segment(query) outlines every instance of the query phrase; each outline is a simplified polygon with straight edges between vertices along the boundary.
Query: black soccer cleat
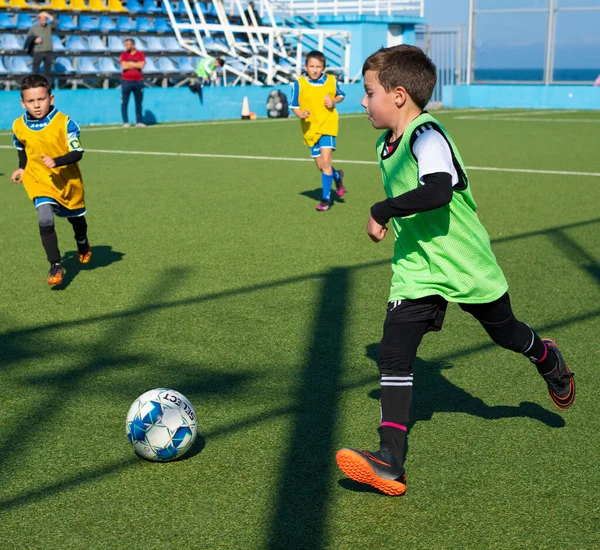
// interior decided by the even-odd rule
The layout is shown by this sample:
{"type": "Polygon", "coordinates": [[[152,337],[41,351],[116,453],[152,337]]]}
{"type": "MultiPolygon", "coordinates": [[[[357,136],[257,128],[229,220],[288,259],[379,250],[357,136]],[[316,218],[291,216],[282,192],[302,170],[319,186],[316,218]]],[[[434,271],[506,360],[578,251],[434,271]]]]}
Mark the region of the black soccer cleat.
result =
{"type": "Polygon", "coordinates": [[[369,485],[388,495],[397,496],[404,494],[406,490],[406,476],[402,468],[398,467],[392,454],[385,451],[371,452],[348,448],[343,448],[336,453],[336,461],[339,467],[346,476],[355,481],[369,485]]]}
{"type": "Polygon", "coordinates": [[[559,409],[564,410],[571,406],[574,402],[576,390],[574,379],[574,374],[570,371],[559,350],[555,342],[550,339],[542,339],[548,349],[555,353],[558,359],[558,364],[553,370],[546,374],[542,375],[548,386],[548,392],[553,402],[559,409]]]}

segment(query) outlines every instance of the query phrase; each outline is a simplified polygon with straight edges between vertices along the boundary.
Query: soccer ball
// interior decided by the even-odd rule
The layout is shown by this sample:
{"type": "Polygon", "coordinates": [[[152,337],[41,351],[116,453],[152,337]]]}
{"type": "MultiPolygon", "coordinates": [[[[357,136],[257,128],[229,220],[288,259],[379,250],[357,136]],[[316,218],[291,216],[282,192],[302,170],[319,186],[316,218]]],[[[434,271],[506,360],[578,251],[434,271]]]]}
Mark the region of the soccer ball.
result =
{"type": "Polygon", "coordinates": [[[133,446],[135,453],[142,458],[153,461],[169,461],[179,457],[189,450],[197,437],[197,419],[195,411],[188,399],[179,392],[166,388],[158,388],[146,392],[136,399],[129,410],[126,420],[126,431],[128,439],[133,446]]]}

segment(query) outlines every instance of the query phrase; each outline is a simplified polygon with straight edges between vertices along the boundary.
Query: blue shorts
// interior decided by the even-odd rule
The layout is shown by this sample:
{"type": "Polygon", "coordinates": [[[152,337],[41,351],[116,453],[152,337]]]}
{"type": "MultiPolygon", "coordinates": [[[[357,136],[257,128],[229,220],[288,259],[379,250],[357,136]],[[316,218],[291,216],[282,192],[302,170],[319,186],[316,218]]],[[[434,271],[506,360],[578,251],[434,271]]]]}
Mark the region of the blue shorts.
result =
{"type": "Polygon", "coordinates": [[[57,216],[66,218],[73,217],[80,217],[86,215],[86,208],[73,209],[69,209],[60,204],[55,200],[49,197],[36,197],[33,202],[36,209],[40,206],[45,204],[49,204],[53,205],[54,212],[57,216]]]}
{"type": "Polygon", "coordinates": [[[322,148],[328,148],[334,150],[336,149],[336,137],[329,135],[322,135],[316,144],[310,148],[312,158],[320,157],[322,148]]]}

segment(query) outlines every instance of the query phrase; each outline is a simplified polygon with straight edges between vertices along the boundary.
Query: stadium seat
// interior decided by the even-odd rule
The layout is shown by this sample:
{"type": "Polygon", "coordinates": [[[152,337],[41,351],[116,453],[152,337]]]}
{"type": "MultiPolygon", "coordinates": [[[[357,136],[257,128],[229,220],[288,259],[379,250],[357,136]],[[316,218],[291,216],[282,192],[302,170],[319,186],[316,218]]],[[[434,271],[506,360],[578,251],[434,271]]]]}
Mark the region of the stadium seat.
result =
{"type": "Polygon", "coordinates": [[[0,50],[17,51],[23,51],[24,40],[19,36],[11,34],[4,34],[0,36],[0,50]]]}
{"type": "Polygon", "coordinates": [[[4,8],[8,8],[9,6],[7,0],[0,0],[0,9],[4,8]]]}
{"type": "Polygon", "coordinates": [[[22,30],[28,31],[34,24],[32,17],[28,14],[22,13],[18,13],[16,23],[16,28],[22,30]]]}
{"type": "Polygon", "coordinates": [[[6,30],[11,29],[15,29],[16,25],[12,18],[9,14],[5,13],[0,13],[0,29],[6,30]]]}
{"type": "Polygon", "coordinates": [[[93,11],[106,11],[107,9],[107,5],[106,7],[103,1],[104,0],[89,0],[89,9],[93,11]]]}
{"type": "Polygon", "coordinates": [[[143,5],[143,11],[147,13],[160,13],[161,9],[157,6],[155,1],[153,0],[144,0],[143,5]]]}
{"type": "Polygon", "coordinates": [[[171,27],[167,21],[163,18],[156,18],[154,21],[154,28],[155,32],[163,33],[164,32],[171,32],[171,27]]]}
{"type": "Polygon", "coordinates": [[[4,75],[8,73],[8,71],[4,65],[1,58],[0,59],[0,75],[4,75]]]}
{"type": "Polygon", "coordinates": [[[25,0],[10,0],[9,3],[9,7],[14,8],[19,8],[24,9],[29,8],[25,0]]]}
{"type": "Polygon", "coordinates": [[[65,51],[66,49],[59,36],[58,36],[54,34],[52,36],[52,47],[54,52],[56,52],[65,51]]]}
{"type": "Polygon", "coordinates": [[[81,15],[79,19],[79,29],[83,31],[93,31],[100,30],[99,22],[97,18],[86,15],[81,15]]]}
{"type": "Polygon", "coordinates": [[[97,74],[99,71],[97,67],[94,64],[91,58],[87,57],[81,57],[77,59],[77,72],[81,73],[90,74],[97,74]]]}
{"type": "Polygon", "coordinates": [[[192,64],[189,58],[185,57],[181,57],[178,61],[178,68],[179,72],[186,73],[192,73],[195,71],[195,67],[192,64]]]}
{"type": "Polygon", "coordinates": [[[89,51],[90,49],[88,45],[85,41],[84,37],[78,36],[69,36],[65,42],[65,46],[66,50],[73,51],[89,51]]]}
{"type": "Polygon", "coordinates": [[[122,39],[116,36],[108,36],[108,51],[115,52],[123,52],[124,50],[124,45],[122,39]]]}
{"type": "Polygon", "coordinates": [[[115,62],[112,58],[106,57],[102,57],[99,62],[99,72],[104,73],[112,74],[121,73],[121,68],[115,64],[115,62]]]}
{"type": "Polygon", "coordinates": [[[161,72],[168,73],[175,73],[179,72],[178,69],[172,61],[172,60],[166,57],[161,57],[158,61],[158,68],[161,72]]]}
{"type": "Polygon", "coordinates": [[[85,4],[85,0],[70,0],[70,9],[76,11],[85,11],[89,10],[89,7],[85,4]]]}
{"type": "Polygon", "coordinates": [[[31,69],[28,63],[30,60],[30,58],[23,56],[17,56],[9,58],[9,72],[13,74],[27,74],[31,73],[31,69]]]}
{"type": "Polygon", "coordinates": [[[114,12],[127,12],[128,10],[122,5],[121,0],[108,0],[108,10],[114,12]]]}
{"type": "Polygon", "coordinates": [[[144,10],[142,4],[138,1],[140,0],[127,0],[127,8],[130,13],[134,13],[143,12],[144,10]]]}
{"type": "Polygon", "coordinates": [[[175,36],[169,36],[162,39],[165,47],[165,51],[174,52],[185,50],[185,48],[179,44],[175,36]]]}
{"type": "Polygon", "coordinates": [[[102,52],[107,51],[107,48],[100,36],[89,36],[88,39],[89,50],[96,52],[102,52]]]}
{"type": "Polygon", "coordinates": [[[117,30],[124,32],[128,32],[136,29],[136,25],[134,20],[130,20],[130,18],[125,16],[120,16],[117,21],[117,30]]]}
{"type": "Polygon", "coordinates": [[[58,15],[58,22],[57,31],[68,31],[77,30],[77,26],[74,22],[72,16],[64,14],[58,15]]]}
{"type": "Polygon", "coordinates": [[[69,8],[67,5],[65,0],[51,0],[50,9],[54,10],[55,11],[59,11],[68,10],[69,8]]]}
{"type": "Polygon", "coordinates": [[[137,23],[136,26],[136,30],[139,32],[146,32],[153,31],[154,29],[152,22],[147,18],[143,17],[140,17],[136,18],[137,23]]]}
{"type": "Polygon", "coordinates": [[[151,52],[161,52],[165,50],[164,46],[159,38],[155,36],[151,36],[147,38],[147,42],[145,50],[151,52]]]}
{"type": "Polygon", "coordinates": [[[135,43],[136,49],[141,51],[145,51],[147,50],[147,46],[146,39],[138,36],[136,37],[135,38],[135,43]]]}
{"type": "Polygon", "coordinates": [[[56,59],[54,67],[56,72],[64,74],[67,73],[74,73],[75,70],[70,59],[66,57],[60,57],[56,59]]]}
{"type": "Polygon", "coordinates": [[[143,70],[146,72],[150,73],[154,73],[161,72],[156,66],[152,60],[153,59],[151,59],[147,57],[145,65],[143,70]]]}
{"type": "Polygon", "coordinates": [[[99,19],[99,27],[101,31],[111,31],[116,29],[117,27],[115,22],[110,17],[106,16],[101,16],[99,19]]]}

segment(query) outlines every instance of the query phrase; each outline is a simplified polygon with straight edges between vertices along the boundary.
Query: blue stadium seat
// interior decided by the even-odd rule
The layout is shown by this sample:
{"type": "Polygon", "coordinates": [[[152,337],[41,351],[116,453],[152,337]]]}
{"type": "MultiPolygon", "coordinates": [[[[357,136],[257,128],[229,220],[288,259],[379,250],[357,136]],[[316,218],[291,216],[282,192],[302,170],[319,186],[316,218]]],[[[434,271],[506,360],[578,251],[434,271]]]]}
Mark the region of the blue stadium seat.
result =
{"type": "Polygon", "coordinates": [[[17,16],[15,28],[28,31],[34,24],[32,17],[28,14],[23,13],[19,13],[17,16]]]}
{"type": "Polygon", "coordinates": [[[147,42],[145,50],[151,52],[161,52],[165,50],[164,46],[161,41],[157,36],[151,36],[147,38],[147,42]]]}
{"type": "Polygon", "coordinates": [[[97,18],[86,15],[81,15],[79,19],[79,29],[83,31],[93,31],[100,30],[100,26],[97,18]]]}
{"type": "Polygon", "coordinates": [[[88,57],[80,57],[77,61],[77,72],[81,73],[90,74],[96,74],[99,72],[97,67],[94,64],[92,59],[88,57]]]}
{"type": "Polygon", "coordinates": [[[121,68],[115,64],[115,61],[111,58],[106,57],[102,57],[99,62],[99,72],[104,73],[113,74],[117,73],[121,73],[121,68]]]}
{"type": "Polygon", "coordinates": [[[73,18],[71,16],[64,14],[58,15],[58,23],[57,30],[62,31],[66,31],[77,30],[77,26],[74,22],[73,18]]]}
{"type": "Polygon", "coordinates": [[[161,57],[158,61],[158,68],[161,72],[168,73],[175,73],[179,72],[178,69],[172,61],[172,60],[166,57],[161,57]]]}
{"type": "Polygon", "coordinates": [[[74,73],[75,70],[70,59],[66,57],[58,57],[55,61],[54,70],[58,73],[74,73]]]}
{"type": "Polygon", "coordinates": [[[124,32],[128,32],[136,29],[135,21],[131,20],[126,16],[120,16],[117,21],[117,30],[124,32]]]}
{"type": "Polygon", "coordinates": [[[171,27],[168,23],[164,18],[156,18],[154,21],[154,28],[155,32],[160,32],[158,33],[167,32],[171,32],[171,27]]]}
{"type": "Polygon", "coordinates": [[[23,56],[17,56],[9,58],[9,72],[13,74],[27,74],[31,73],[31,69],[28,63],[30,60],[30,58],[23,56]]]}
{"type": "Polygon", "coordinates": [[[161,72],[156,66],[152,60],[153,59],[151,59],[147,57],[145,65],[143,70],[146,72],[150,73],[154,73],[161,72]]]}
{"type": "Polygon", "coordinates": [[[88,40],[89,50],[96,52],[102,52],[107,51],[107,48],[103,41],[101,37],[97,36],[89,36],[88,40]]]}
{"type": "Polygon", "coordinates": [[[66,50],[73,51],[89,51],[90,49],[84,38],[80,36],[69,36],[65,42],[65,46],[66,50]]]}
{"type": "Polygon", "coordinates": [[[108,50],[112,52],[123,52],[125,48],[124,49],[124,44],[122,39],[116,36],[109,36],[108,39],[108,50]]]}
{"type": "Polygon", "coordinates": [[[0,75],[4,75],[8,73],[8,71],[4,65],[1,58],[0,59],[0,75]]]}
{"type": "Polygon", "coordinates": [[[127,4],[126,5],[127,9],[130,13],[143,12],[144,10],[142,4],[137,0],[127,0],[127,4]]]}
{"type": "Polygon", "coordinates": [[[4,34],[0,36],[0,49],[4,50],[17,51],[22,51],[23,49],[24,40],[19,36],[11,34],[4,34]]]}
{"type": "Polygon", "coordinates": [[[165,47],[165,51],[174,52],[185,50],[179,43],[175,37],[176,36],[168,36],[163,39],[163,42],[165,47]]]}
{"type": "Polygon", "coordinates": [[[155,29],[154,28],[151,21],[147,18],[143,17],[139,17],[135,19],[137,20],[136,30],[139,32],[143,32],[152,31],[155,29]]]}
{"type": "Polygon", "coordinates": [[[195,67],[192,64],[189,58],[185,57],[181,57],[178,61],[178,68],[179,72],[189,73],[193,73],[195,71],[195,67]]]}
{"type": "Polygon", "coordinates": [[[114,30],[118,27],[117,26],[114,21],[110,17],[106,16],[101,16],[99,19],[99,26],[100,30],[105,31],[110,31],[114,30]]]}
{"type": "Polygon", "coordinates": [[[52,47],[54,52],[58,52],[65,51],[66,49],[60,38],[57,35],[53,34],[52,37],[52,47]]]}
{"type": "Polygon", "coordinates": [[[149,13],[158,13],[162,10],[155,4],[157,3],[153,0],[144,0],[143,5],[143,11],[149,13]]]}
{"type": "Polygon", "coordinates": [[[10,15],[4,12],[0,13],[0,29],[13,29],[16,27],[15,23],[10,15]]]}

